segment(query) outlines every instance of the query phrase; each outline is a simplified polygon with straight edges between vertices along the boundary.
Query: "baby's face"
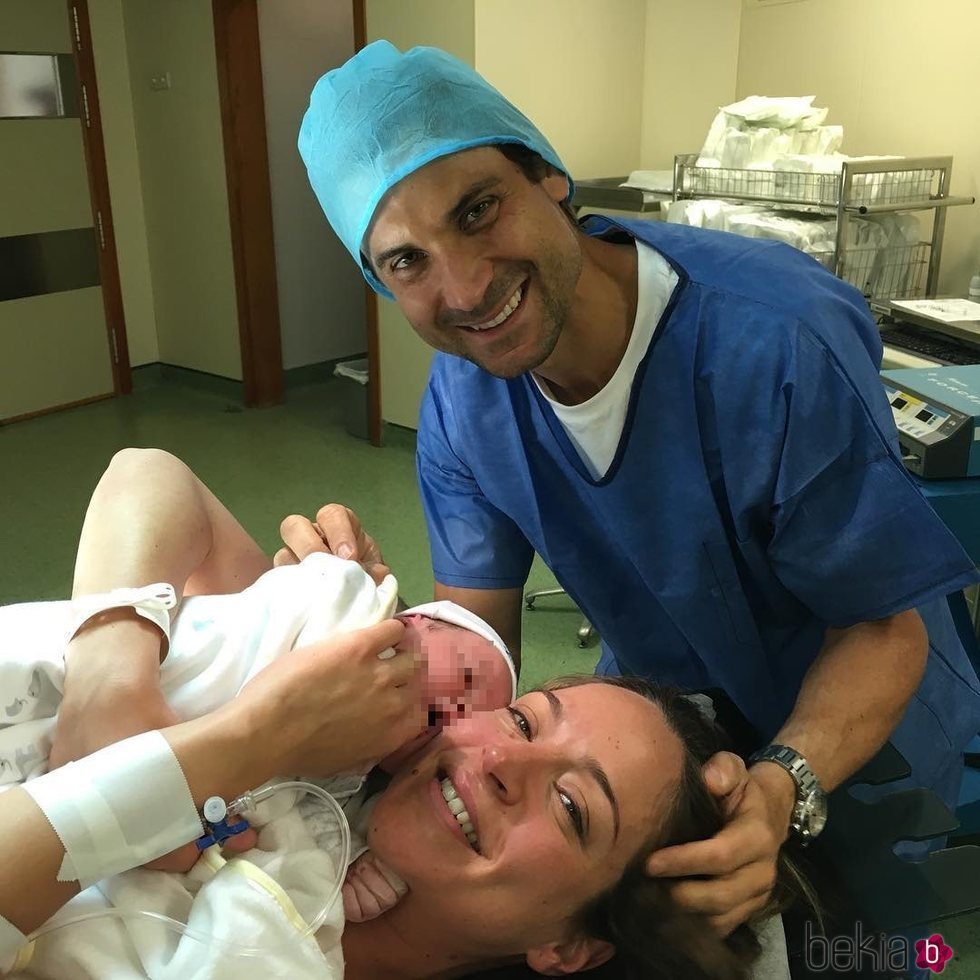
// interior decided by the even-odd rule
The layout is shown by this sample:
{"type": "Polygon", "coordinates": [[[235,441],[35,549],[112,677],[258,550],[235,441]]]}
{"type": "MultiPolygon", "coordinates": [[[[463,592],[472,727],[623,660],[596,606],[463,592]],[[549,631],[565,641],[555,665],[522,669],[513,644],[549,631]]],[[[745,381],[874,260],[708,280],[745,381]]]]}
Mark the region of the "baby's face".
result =
{"type": "Polygon", "coordinates": [[[429,726],[441,727],[474,711],[499,709],[509,704],[512,698],[512,677],[502,655],[490,641],[465,628],[417,614],[400,617],[406,629],[397,649],[423,657],[425,677],[423,688],[429,726]]]}
{"type": "Polygon", "coordinates": [[[380,762],[381,769],[394,773],[442,728],[475,711],[494,710],[507,706],[512,701],[512,677],[501,653],[487,640],[467,629],[417,614],[398,617],[405,625],[403,636],[396,648],[399,652],[410,653],[421,658],[424,663],[423,695],[428,725],[422,733],[380,762]]]}

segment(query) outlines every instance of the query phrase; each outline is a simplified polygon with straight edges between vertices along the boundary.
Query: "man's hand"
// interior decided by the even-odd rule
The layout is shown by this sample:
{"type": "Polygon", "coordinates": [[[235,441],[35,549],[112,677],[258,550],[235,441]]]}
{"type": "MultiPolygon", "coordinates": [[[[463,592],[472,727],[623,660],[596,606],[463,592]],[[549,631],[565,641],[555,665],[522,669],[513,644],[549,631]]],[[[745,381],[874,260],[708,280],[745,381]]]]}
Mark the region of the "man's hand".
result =
{"type": "Polygon", "coordinates": [[[370,851],[366,851],[355,860],[348,870],[342,890],[344,912],[347,922],[361,922],[376,918],[395,906],[407,892],[407,885],[400,877],[370,851]]]}
{"type": "Polygon", "coordinates": [[[679,906],[688,911],[708,916],[711,925],[719,935],[726,936],[766,905],[776,880],[776,864],[780,848],[786,838],[796,795],[793,778],[778,766],[762,763],[747,772],[744,762],[733,753],[724,752],[715,754],[704,766],[704,777],[709,791],[718,799],[725,821],[723,829],[711,839],[660,849],[647,860],[647,874],[659,877],[684,878],[704,875],[712,880],[676,882],[671,889],[672,897],[679,906]]]}
{"type": "Polygon", "coordinates": [[[378,585],[390,571],[374,539],[365,532],[355,513],[345,506],[334,503],[319,508],[314,522],[300,515],[289,515],[280,524],[280,533],[285,546],[274,555],[274,566],[299,563],[308,555],[316,552],[333,554],[343,559],[356,561],[361,564],[378,585]]]}

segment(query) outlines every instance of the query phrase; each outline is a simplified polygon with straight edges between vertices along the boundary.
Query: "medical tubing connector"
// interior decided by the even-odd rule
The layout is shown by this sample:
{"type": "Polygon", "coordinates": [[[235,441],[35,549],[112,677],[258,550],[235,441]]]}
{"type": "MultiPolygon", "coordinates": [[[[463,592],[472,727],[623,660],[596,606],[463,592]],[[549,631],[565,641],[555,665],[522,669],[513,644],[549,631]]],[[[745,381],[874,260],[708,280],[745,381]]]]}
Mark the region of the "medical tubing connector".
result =
{"type": "Polygon", "coordinates": [[[228,817],[252,810],[260,803],[281,791],[295,790],[317,796],[331,809],[337,819],[341,837],[340,855],[337,864],[337,880],[321,908],[293,938],[277,945],[250,946],[218,938],[191,928],[187,924],[163,914],[144,910],[109,908],[89,912],[61,921],[50,921],[32,932],[27,938],[29,942],[65,927],[100,918],[134,918],[147,919],[196,941],[223,949],[232,956],[265,956],[297,941],[301,941],[316,933],[324,923],[340,893],[350,859],[351,841],[349,825],[342,809],[335,799],[321,787],[306,781],[292,780],[272,784],[243,794],[227,805],[228,817]]]}

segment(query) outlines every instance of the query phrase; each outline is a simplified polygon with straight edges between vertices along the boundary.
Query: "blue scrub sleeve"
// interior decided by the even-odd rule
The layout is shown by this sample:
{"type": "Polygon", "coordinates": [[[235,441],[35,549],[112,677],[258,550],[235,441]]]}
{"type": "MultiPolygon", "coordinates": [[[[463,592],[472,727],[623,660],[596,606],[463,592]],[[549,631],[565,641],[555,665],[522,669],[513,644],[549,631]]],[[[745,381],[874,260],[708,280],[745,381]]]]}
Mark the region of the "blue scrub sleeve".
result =
{"type": "Polygon", "coordinates": [[[891,411],[873,364],[860,357],[854,371],[859,383],[844,369],[825,341],[802,325],[781,389],[785,415],[772,510],[773,532],[768,552],[774,571],[785,586],[821,618],[837,628],[886,617],[974,583],[978,577],[969,557],[916,487],[900,461],[891,411]]]}
{"type": "Polygon", "coordinates": [[[416,459],[419,485],[428,530],[434,579],[442,585],[480,589],[521,588],[526,581],[533,558],[533,549],[514,521],[487,500],[469,468],[454,450],[447,429],[453,422],[430,383],[421,410],[416,459]]]}

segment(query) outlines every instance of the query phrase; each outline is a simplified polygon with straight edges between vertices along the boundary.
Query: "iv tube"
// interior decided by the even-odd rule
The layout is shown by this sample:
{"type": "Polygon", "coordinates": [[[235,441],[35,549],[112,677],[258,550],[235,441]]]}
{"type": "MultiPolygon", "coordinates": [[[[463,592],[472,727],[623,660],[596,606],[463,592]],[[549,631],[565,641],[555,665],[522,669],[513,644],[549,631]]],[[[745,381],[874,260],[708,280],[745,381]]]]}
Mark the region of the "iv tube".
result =
{"type": "Polygon", "coordinates": [[[228,804],[228,815],[234,815],[252,809],[260,802],[283,790],[297,790],[318,796],[337,817],[341,835],[341,853],[337,865],[337,880],[319,911],[310,920],[307,925],[292,938],[279,945],[251,946],[213,937],[188,927],[185,923],[160,913],[141,910],[108,908],[81,914],[63,921],[50,921],[27,936],[29,942],[64,927],[99,918],[134,918],[149,919],[164,927],[202,943],[225,950],[229,955],[246,956],[266,956],[282,947],[304,939],[316,933],[323,924],[340,892],[350,857],[351,845],[349,825],[342,809],[330,794],[315,784],[303,781],[284,781],[245,794],[228,804]]]}

